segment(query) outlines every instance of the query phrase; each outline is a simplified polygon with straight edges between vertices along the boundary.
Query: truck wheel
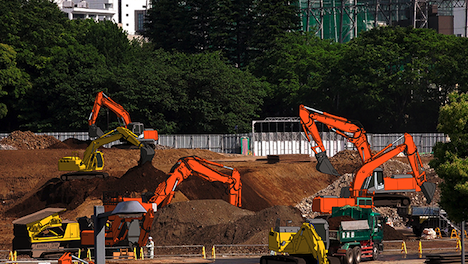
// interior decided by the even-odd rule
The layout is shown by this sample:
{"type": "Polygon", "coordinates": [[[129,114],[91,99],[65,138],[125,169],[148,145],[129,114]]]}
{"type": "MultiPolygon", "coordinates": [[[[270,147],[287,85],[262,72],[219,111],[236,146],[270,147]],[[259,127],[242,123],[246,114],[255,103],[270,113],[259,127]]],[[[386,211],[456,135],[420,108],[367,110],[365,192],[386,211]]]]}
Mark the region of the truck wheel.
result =
{"type": "Polygon", "coordinates": [[[353,261],[354,259],[353,263],[355,264],[359,264],[361,261],[361,248],[358,246],[357,246],[353,248],[353,261]]]}
{"type": "Polygon", "coordinates": [[[373,248],[372,259],[375,260],[377,260],[379,256],[379,249],[377,245],[375,244],[374,243],[373,248]]]}
{"type": "Polygon", "coordinates": [[[353,259],[354,259],[353,255],[353,251],[352,248],[348,248],[346,252],[346,254],[343,258],[342,260],[342,264],[353,264],[353,259]]]}

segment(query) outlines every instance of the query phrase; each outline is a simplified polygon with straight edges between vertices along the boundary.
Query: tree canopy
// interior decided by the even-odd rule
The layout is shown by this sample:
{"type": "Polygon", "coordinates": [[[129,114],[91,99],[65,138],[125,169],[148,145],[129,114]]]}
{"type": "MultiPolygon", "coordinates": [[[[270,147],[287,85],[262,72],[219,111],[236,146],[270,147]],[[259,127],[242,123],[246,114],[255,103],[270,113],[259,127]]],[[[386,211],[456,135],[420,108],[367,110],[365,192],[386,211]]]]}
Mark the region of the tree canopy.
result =
{"type": "Polygon", "coordinates": [[[238,67],[244,67],[263,51],[269,49],[275,42],[277,38],[281,38],[290,31],[299,29],[300,25],[299,10],[298,5],[293,5],[298,1],[274,0],[243,0],[239,1],[225,0],[220,1],[208,0],[190,0],[186,1],[152,0],[152,7],[148,12],[147,20],[145,26],[144,36],[149,39],[155,48],[162,48],[167,51],[175,50],[188,53],[195,53],[209,51],[221,51],[230,62],[238,67]]]}
{"type": "MultiPolygon", "coordinates": [[[[250,131],[251,121],[258,118],[285,116],[297,116],[298,106],[302,104],[346,118],[360,121],[369,133],[436,132],[439,108],[446,103],[447,95],[456,89],[462,92],[468,91],[468,39],[438,34],[434,30],[393,27],[379,27],[363,33],[349,42],[343,44],[321,39],[309,33],[298,30],[297,2],[264,0],[191,0],[184,2],[157,0],[148,13],[145,34],[151,40],[129,40],[127,33],[110,21],[68,20],[55,4],[47,0],[9,0],[0,2],[0,128],[3,133],[22,128],[38,132],[87,130],[87,120],[97,92],[104,91],[129,112],[132,118],[163,133],[225,133],[250,131]]],[[[97,119],[107,128],[118,125],[111,116],[108,127],[106,117],[97,119]]]]}
{"type": "Polygon", "coordinates": [[[440,112],[438,128],[439,131],[448,135],[451,142],[443,143],[437,143],[434,148],[434,159],[430,162],[430,166],[434,168],[439,177],[444,180],[439,186],[441,193],[440,205],[444,208],[452,220],[460,222],[468,219],[468,202],[466,198],[468,194],[468,93],[463,93],[459,94],[455,92],[449,95],[449,103],[440,108],[440,112]]]}

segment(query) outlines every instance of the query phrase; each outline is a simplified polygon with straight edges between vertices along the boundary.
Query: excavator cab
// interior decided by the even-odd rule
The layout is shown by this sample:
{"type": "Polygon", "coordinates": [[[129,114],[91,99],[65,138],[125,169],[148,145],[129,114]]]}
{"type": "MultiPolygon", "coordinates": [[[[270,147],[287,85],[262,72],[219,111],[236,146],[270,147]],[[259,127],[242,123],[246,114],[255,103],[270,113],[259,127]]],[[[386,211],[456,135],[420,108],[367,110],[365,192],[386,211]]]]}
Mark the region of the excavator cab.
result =
{"type": "Polygon", "coordinates": [[[143,134],[144,129],[145,131],[143,123],[137,122],[132,122],[127,125],[127,129],[128,129],[134,133],[135,135],[139,135],[143,134]]]}
{"type": "Polygon", "coordinates": [[[384,189],[384,178],[383,169],[381,168],[376,168],[371,176],[367,177],[364,182],[361,189],[366,189],[369,191],[367,192],[372,192],[376,191],[377,192],[384,189]]]}

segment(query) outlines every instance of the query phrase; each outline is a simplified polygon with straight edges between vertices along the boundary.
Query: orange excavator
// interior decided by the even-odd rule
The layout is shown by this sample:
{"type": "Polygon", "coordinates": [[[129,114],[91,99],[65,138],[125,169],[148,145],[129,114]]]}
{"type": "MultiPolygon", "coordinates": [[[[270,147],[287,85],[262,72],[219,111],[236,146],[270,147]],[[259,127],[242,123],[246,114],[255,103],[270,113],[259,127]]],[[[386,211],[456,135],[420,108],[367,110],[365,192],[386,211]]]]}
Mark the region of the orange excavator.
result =
{"type": "MultiPolygon", "coordinates": [[[[196,176],[211,182],[221,182],[227,184],[230,197],[229,202],[235,206],[241,207],[241,191],[242,187],[240,175],[237,169],[225,166],[221,164],[195,156],[187,156],[179,159],[170,171],[169,177],[156,188],[155,193],[149,196],[145,194],[140,198],[133,198],[120,196],[104,197],[103,202],[105,212],[109,212],[113,211],[119,202],[128,201],[137,201],[148,211],[143,216],[132,218],[122,218],[116,215],[108,217],[109,223],[105,236],[105,242],[106,246],[128,245],[143,247],[146,243],[150,232],[154,217],[154,212],[170,203],[174,195],[175,189],[182,181],[190,176],[196,176]],[[213,166],[226,169],[232,172],[229,174],[224,173],[212,167],[213,166]]],[[[82,245],[94,245],[94,230],[83,230],[81,233],[82,241],[82,245]]]]}
{"type": "Polygon", "coordinates": [[[154,145],[158,138],[158,132],[151,128],[145,128],[143,124],[139,122],[132,122],[129,113],[119,104],[114,101],[102,91],[97,94],[95,99],[93,108],[88,120],[89,128],[89,136],[94,138],[95,137],[101,137],[104,133],[96,124],[97,117],[102,106],[105,106],[117,115],[120,125],[128,129],[132,132],[137,135],[139,141],[154,145]]]}
{"type": "Polygon", "coordinates": [[[350,186],[342,189],[340,197],[326,196],[313,198],[313,212],[331,213],[333,207],[338,207],[346,205],[359,206],[370,209],[374,206],[382,206],[409,205],[409,197],[393,193],[400,192],[417,192],[422,191],[426,198],[427,203],[431,203],[436,187],[434,183],[427,182],[426,175],[416,146],[411,135],[407,133],[404,134],[404,143],[394,147],[395,142],[390,144],[376,154],[372,154],[364,128],[358,123],[301,105],[299,110],[302,125],[309,142],[313,139],[317,146],[312,146],[312,150],[316,153],[317,161],[317,170],[324,173],[339,176],[329,161],[322,141],[315,122],[320,122],[324,124],[331,130],[343,136],[349,141],[354,144],[360,155],[363,165],[358,169],[350,186]],[[412,171],[406,174],[393,175],[389,177],[385,177],[380,165],[403,152],[409,161],[412,171]]]}

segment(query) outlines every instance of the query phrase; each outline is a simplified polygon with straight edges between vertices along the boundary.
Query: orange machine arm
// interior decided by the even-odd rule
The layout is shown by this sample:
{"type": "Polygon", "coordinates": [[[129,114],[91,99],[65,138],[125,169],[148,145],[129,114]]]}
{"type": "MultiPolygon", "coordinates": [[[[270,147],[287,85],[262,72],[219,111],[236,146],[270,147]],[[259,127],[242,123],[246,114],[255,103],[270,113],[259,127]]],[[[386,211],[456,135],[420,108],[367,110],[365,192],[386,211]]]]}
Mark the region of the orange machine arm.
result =
{"type": "Polygon", "coordinates": [[[169,178],[164,182],[160,183],[156,189],[155,194],[149,201],[151,203],[156,203],[159,208],[169,204],[173,197],[175,189],[182,181],[192,175],[199,177],[210,182],[217,181],[224,183],[229,184],[230,198],[229,202],[233,205],[240,207],[241,205],[241,192],[242,186],[239,172],[234,168],[228,167],[218,163],[206,160],[196,156],[185,157],[180,158],[171,170],[169,178]],[[218,167],[232,170],[231,175],[225,174],[207,165],[213,165],[218,167]]]}
{"type": "Polygon", "coordinates": [[[363,163],[365,163],[372,159],[371,148],[367,140],[366,132],[363,127],[352,122],[342,117],[340,117],[324,112],[302,105],[299,108],[299,113],[304,132],[310,143],[312,138],[314,142],[316,142],[317,146],[311,146],[312,150],[317,154],[320,152],[325,152],[325,148],[316,125],[315,122],[319,122],[324,124],[331,130],[344,137],[349,141],[354,144],[360,155],[363,163]]]}
{"type": "Polygon", "coordinates": [[[119,119],[123,122],[123,126],[126,127],[130,122],[131,124],[131,119],[129,113],[119,104],[114,101],[109,97],[105,95],[102,91],[97,94],[92,111],[90,114],[88,121],[89,126],[94,125],[98,116],[101,106],[105,106],[115,113],[119,119]]]}
{"type": "MultiPolygon", "coordinates": [[[[373,171],[378,167],[395,156],[404,151],[412,169],[411,175],[413,175],[412,182],[417,184],[414,186],[399,186],[395,191],[407,189],[411,189],[415,186],[416,191],[420,191],[422,186],[426,181],[426,173],[422,166],[422,162],[412,137],[409,133],[404,133],[404,143],[384,153],[381,151],[374,156],[373,160],[363,165],[357,172],[351,185],[351,195],[355,197],[359,196],[359,192],[366,178],[372,175],[373,171]]],[[[404,182],[401,180],[395,179],[395,182],[404,182]]],[[[392,178],[385,178],[386,181],[390,181],[392,178]]],[[[413,185],[415,184],[407,183],[409,185],[413,185]]],[[[390,144],[387,148],[394,144],[390,144]]]]}

